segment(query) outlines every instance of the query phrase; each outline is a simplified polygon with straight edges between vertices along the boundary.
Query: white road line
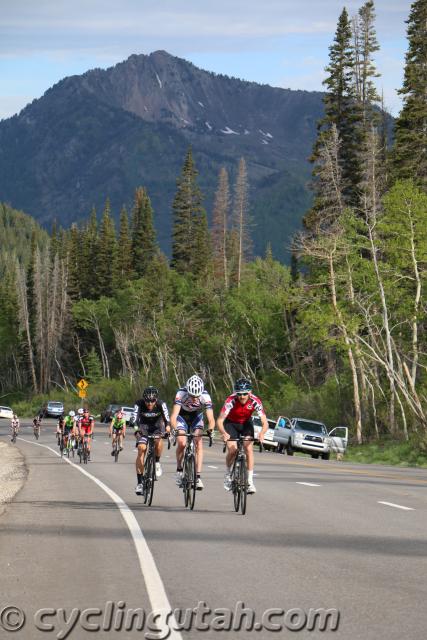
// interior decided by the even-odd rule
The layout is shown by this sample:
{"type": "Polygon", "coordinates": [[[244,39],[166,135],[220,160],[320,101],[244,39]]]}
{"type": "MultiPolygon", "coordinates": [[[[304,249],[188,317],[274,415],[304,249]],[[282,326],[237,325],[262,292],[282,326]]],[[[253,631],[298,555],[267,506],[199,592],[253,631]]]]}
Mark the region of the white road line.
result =
{"type": "MultiPolygon", "coordinates": [[[[182,636],[180,632],[176,630],[178,626],[170,604],[161,578],[150,550],[140,527],[132,511],[122,498],[101,481],[83,468],[64,457],[63,460],[92,480],[96,484],[107,493],[111,499],[115,502],[125,522],[128,527],[135,546],[150,602],[153,611],[161,611],[170,613],[169,619],[171,623],[169,627],[170,631],[168,638],[175,640],[182,640],[182,636]]],[[[60,458],[60,454],[49,446],[26,440],[22,438],[17,438],[30,444],[46,448],[60,458]]]]}
{"type": "Polygon", "coordinates": [[[392,503],[383,501],[378,501],[379,504],[383,504],[384,505],[389,506],[403,510],[410,511],[416,509],[408,507],[392,503]]]}
{"type": "Polygon", "coordinates": [[[317,487],[321,486],[323,485],[313,483],[305,482],[295,482],[298,484],[306,486],[317,487]]]}
{"type": "Polygon", "coordinates": [[[218,467],[216,466],[208,465],[207,464],[208,468],[214,469],[218,469],[218,467]]]}

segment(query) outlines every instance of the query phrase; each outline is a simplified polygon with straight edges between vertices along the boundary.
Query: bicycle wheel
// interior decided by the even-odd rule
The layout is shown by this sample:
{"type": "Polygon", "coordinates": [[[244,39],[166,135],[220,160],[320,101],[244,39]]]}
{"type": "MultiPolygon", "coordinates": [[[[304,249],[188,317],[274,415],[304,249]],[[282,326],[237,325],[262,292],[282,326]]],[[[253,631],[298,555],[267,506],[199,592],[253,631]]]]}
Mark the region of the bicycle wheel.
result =
{"type": "Polygon", "coordinates": [[[144,465],[143,486],[144,504],[148,503],[150,495],[152,495],[152,473],[153,459],[150,450],[148,449],[145,460],[144,465]]]}
{"type": "Polygon", "coordinates": [[[61,458],[63,457],[64,449],[64,441],[63,437],[61,437],[60,442],[60,452],[61,458]]]}
{"type": "Polygon", "coordinates": [[[246,460],[244,456],[240,463],[239,475],[240,497],[240,509],[243,516],[246,512],[247,496],[247,475],[246,460]]]}
{"type": "Polygon", "coordinates": [[[184,487],[185,499],[185,506],[193,510],[195,502],[196,486],[196,471],[195,458],[193,453],[191,453],[184,459],[184,471],[185,483],[184,487]]]}
{"type": "Polygon", "coordinates": [[[86,442],[83,447],[83,463],[86,464],[87,464],[88,460],[88,450],[86,442]]]}
{"type": "Polygon", "coordinates": [[[150,456],[151,461],[150,476],[150,480],[149,489],[147,489],[147,493],[148,505],[151,506],[153,498],[155,481],[155,468],[154,451],[153,449],[153,454],[154,455],[150,456]]]}
{"type": "Polygon", "coordinates": [[[117,437],[115,442],[114,449],[114,461],[116,462],[118,461],[119,453],[119,445],[118,447],[117,437]]]}
{"type": "Polygon", "coordinates": [[[234,508],[237,513],[239,511],[240,503],[240,486],[239,481],[240,465],[238,461],[236,461],[233,466],[231,477],[234,502],[234,508]]]}

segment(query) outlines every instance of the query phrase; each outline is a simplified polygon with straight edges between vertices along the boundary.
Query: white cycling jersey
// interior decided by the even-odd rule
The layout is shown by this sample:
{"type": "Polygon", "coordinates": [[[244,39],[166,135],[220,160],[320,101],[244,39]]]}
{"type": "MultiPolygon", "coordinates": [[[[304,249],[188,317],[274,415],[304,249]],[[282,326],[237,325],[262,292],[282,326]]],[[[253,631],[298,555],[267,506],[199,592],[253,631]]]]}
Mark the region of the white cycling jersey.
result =
{"type": "Polygon", "coordinates": [[[200,413],[207,409],[212,409],[213,405],[210,395],[206,390],[198,397],[194,397],[190,395],[185,387],[178,390],[175,397],[174,404],[180,405],[185,412],[190,413],[200,413]]]}

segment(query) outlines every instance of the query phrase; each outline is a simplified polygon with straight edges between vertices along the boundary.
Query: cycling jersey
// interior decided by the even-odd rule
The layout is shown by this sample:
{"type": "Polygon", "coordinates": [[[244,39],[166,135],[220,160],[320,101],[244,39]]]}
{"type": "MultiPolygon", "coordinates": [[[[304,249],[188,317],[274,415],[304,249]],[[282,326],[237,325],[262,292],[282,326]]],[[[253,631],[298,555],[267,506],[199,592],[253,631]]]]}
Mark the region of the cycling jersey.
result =
{"type": "Polygon", "coordinates": [[[174,404],[182,406],[181,412],[190,413],[201,413],[207,409],[212,409],[212,401],[209,393],[205,391],[198,397],[194,397],[190,395],[185,387],[178,390],[175,397],[174,404]]]}
{"type": "Polygon", "coordinates": [[[253,394],[251,392],[246,402],[243,406],[238,399],[236,392],[227,398],[221,411],[221,415],[231,423],[244,424],[249,420],[254,412],[265,416],[265,412],[261,400],[253,394]]]}
{"type": "Polygon", "coordinates": [[[144,425],[150,426],[155,424],[160,417],[164,420],[165,424],[169,424],[169,415],[166,403],[158,399],[152,409],[148,409],[147,405],[142,398],[135,403],[134,413],[136,414],[136,422],[137,426],[144,425]]]}
{"type": "Polygon", "coordinates": [[[94,420],[92,416],[87,417],[89,418],[85,418],[83,417],[80,421],[79,426],[81,430],[83,430],[86,434],[90,434],[92,432],[94,424],[94,420]]]}
{"type": "Polygon", "coordinates": [[[126,422],[125,418],[120,418],[114,417],[111,424],[112,429],[118,430],[122,430],[126,426],[126,422]]]}
{"type": "Polygon", "coordinates": [[[74,427],[74,420],[71,416],[67,416],[64,421],[64,425],[65,429],[69,431],[70,430],[74,427]]]}

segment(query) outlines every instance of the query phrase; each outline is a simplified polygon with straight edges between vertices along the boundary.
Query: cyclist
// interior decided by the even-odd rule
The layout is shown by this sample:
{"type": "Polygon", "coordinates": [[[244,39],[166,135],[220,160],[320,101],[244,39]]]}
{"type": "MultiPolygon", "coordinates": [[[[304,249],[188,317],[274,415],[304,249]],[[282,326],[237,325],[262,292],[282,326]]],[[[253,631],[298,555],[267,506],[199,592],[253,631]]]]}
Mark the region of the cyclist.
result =
{"type": "Polygon", "coordinates": [[[13,413],[12,420],[11,418],[11,423],[10,427],[12,432],[12,439],[14,434],[14,433],[18,434],[20,426],[20,422],[18,417],[16,413],[13,413]]]}
{"type": "Polygon", "coordinates": [[[87,460],[90,460],[91,454],[91,443],[92,437],[94,430],[94,418],[89,413],[89,409],[85,408],[83,411],[83,415],[79,421],[79,426],[80,438],[82,443],[85,436],[87,436],[87,446],[89,455],[87,460]]]}
{"type": "Polygon", "coordinates": [[[75,422],[75,413],[72,409],[65,418],[64,421],[64,443],[67,447],[68,437],[76,435],[75,422]]]}
{"type": "Polygon", "coordinates": [[[38,432],[40,431],[41,423],[41,418],[39,414],[33,418],[33,429],[34,435],[38,430],[38,432]]]}
{"type": "Polygon", "coordinates": [[[60,446],[60,441],[61,435],[64,431],[64,417],[65,416],[61,415],[58,420],[56,431],[57,441],[58,446],[60,446]]]}
{"type": "Polygon", "coordinates": [[[120,452],[123,448],[123,440],[125,436],[126,430],[126,421],[122,410],[118,410],[110,423],[109,430],[109,437],[112,438],[112,442],[113,450],[111,451],[111,455],[114,456],[114,444],[117,436],[119,439],[120,452]]]}
{"type": "Polygon", "coordinates": [[[135,417],[135,422],[134,426],[137,448],[136,468],[137,480],[137,485],[135,489],[135,493],[140,495],[143,490],[142,482],[144,467],[144,459],[148,441],[147,435],[156,435],[155,448],[155,465],[156,479],[160,478],[162,474],[162,470],[160,462],[163,448],[163,437],[165,432],[170,433],[170,426],[169,413],[165,402],[159,399],[159,393],[157,388],[150,386],[145,388],[142,394],[142,398],[136,402],[134,411],[135,417]]]}
{"type": "Polygon", "coordinates": [[[268,423],[261,400],[252,393],[252,382],[246,378],[239,378],[234,385],[234,393],[227,398],[217,420],[217,426],[227,444],[226,465],[226,471],[224,479],[224,487],[227,491],[231,491],[231,470],[237,451],[237,442],[227,442],[230,438],[235,439],[240,433],[248,439],[244,443],[247,460],[248,476],[248,494],[254,494],[256,490],[253,480],[254,459],[253,448],[254,429],[251,417],[255,411],[260,415],[262,427],[258,440],[262,443],[264,439],[264,435],[268,428],[268,423]]]}
{"type": "Polygon", "coordinates": [[[208,423],[208,430],[212,432],[214,430],[215,424],[211,398],[208,392],[204,388],[204,382],[198,375],[192,375],[187,381],[185,387],[178,389],[175,398],[171,416],[171,428],[178,431],[176,451],[177,468],[176,477],[176,485],[182,486],[183,457],[186,441],[184,435],[190,428],[194,433],[195,437],[196,457],[196,469],[197,477],[196,486],[197,490],[202,490],[204,487],[201,477],[201,473],[203,460],[203,448],[202,433],[204,425],[203,418],[203,413],[205,410],[208,423]]]}

